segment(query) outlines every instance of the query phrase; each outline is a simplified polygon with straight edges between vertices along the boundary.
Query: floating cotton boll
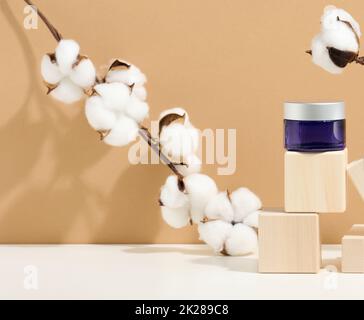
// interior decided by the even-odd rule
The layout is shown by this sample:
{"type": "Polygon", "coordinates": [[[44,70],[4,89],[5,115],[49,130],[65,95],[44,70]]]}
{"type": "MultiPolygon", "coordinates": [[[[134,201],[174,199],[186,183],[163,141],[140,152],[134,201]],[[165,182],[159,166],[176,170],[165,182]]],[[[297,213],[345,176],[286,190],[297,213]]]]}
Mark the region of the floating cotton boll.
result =
{"type": "Polygon", "coordinates": [[[70,75],[71,80],[76,84],[84,89],[87,89],[91,87],[95,84],[96,78],[96,70],[91,60],[89,59],[82,59],[77,66],[75,66],[70,75]]]}
{"type": "Polygon", "coordinates": [[[137,139],[138,133],[139,128],[136,122],[130,118],[125,116],[120,116],[115,125],[108,135],[104,139],[105,143],[112,146],[119,147],[125,146],[137,139]]]}
{"type": "Polygon", "coordinates": [[[231,195],[231,201],[235,212],[234,219],[235,222],[242,222],[244,218],[245,218],[250,214],[261,209],[262,205],[261,200],[253,192],[246,188],[241,188],[234,191],[231,195]]]}
{"type": "Polygon", "coordinates": [[[76,102],[80,100],[84,97],[84,93],[82,89],[74,84],[72,81],[67,78],[65,78],[58,84],[56,88],[51,91],[50,95],[57,100],[62,102],[66,104],[71,104],[76,102]]]}
{"type": "Polygon", "coordinates": [[[193,154],[187,156],[184,162],[184,164],[180,165],[176,165],[177,170],[185,177],[192,174],[198,173],[200,172],[202,167],[202,163],[201,159],[197,156],[193,154]]]}
{"type": "Polygon", "coordinates": [[[185,185],[188,196],[189,197],[191,212],[192,219],[194,223],[198,223],[202,221],[204,217],[205,211],[206,206],[210,199],[218,193],[218,189],[216,185],[215,181],[206,175],[200,174],[194,174],[187,176],[184,180],[185,185]]]}
{"type": "Polygon", "coordinates": [[[208,245],[217,253],[222,253],[225,249],[225,243],[229,235],[232,231],[233,227],[231,223],[225,222],[226,221],[216,220],[218,221],[213,221],[205,223],[198,224],[198,229],[200,240],[204,241],[208,245]]]}
{"type": "Polygon", "coordinates": [[[131,96],[126,106],[125,113],[130,117],[136,121],[138,123],[140,123],[144,121],[149,115],[149,106],[146,102],[142,101],[137,98],[133,96],[131,96]]]}
{"type": "Polygon", "coordinates": [[[185,193],[180,190],[178,179],[176,176],[169,176],[165,184],[161,189],[160,200],[163,205],[170,208],[179,208],[184,207],[188,205],[188,197],[185,193]]]}
{"type": "Polygon", "coordinates": [[[247,216],[244,220],[244,224],[253,228],[259,229],[259,216],[261,212],[262,211],[255,211],[247,216]]]}
{"type": "Polygon", "coordinates": [[[98,96],[94,96],[87,99],[85,109],[86,117],[91,127],[98,131],[111,130],[114,126],[116,122],[116,117],[115,113],[108,109],[104,106],[102,98],[98,96]]]}
{"type": "Polygon", "coordinates": [[[188,207],[175,208],[161,207],[162,216],[165,222],[170,226],[176,229],[179,229],[187,226],[190,222],[189,210],[188,207]]]}
{"type": "Polygon", "coordinates": [[[142,101],[146,101],[147,99],[147,91],[145,87],[143,86],[134,86],[132,90],[132,96],[134,96],[142,101]]]}
{"type": "Polygon", "coordinates": [[[258,237],[254,229],[241,223],[234,225],[234,226],[226,240],[225,245],[225,249],[227,254],[233,256],[240,256],[250,254],[256,250],[258,246],[258,237]]]}
{"type": "Polygon", "coordinates": [[[119,83],[102,83],[104,84],[99,84],[94,87],[95,90],[103,99],[106,107],[112,110],[119,111],[123,111],[130,99],[130,89],[123,84],[119,83]]]}
{"type": "Polygon", "coordinates": [[[220,193],[214,196],[209,200],[205,210],[205,214],[206,218],[213,220],[216,219],[223,220],[228,222],[232,222],[234,218],[234,212],[229,196],[227,192],[220,192],[220,193]]]}
{"type": "Polygon", "coordinates": [[[71,73],[73,66],[76,62],[78,58],[80,51],[80,47],[78,43],[76,41],[72,40],[61,40],[58,45],[55,52],[57,62],[60,70],[64,75],[68,75],[71,73]]]}
{"type": "Polygon", "coordinates": [[[312,59],[313,63],[319,66],[328,72],[334,74],[340,74],[342,73],[344,69],[339,67],[334,64],[330,57],[329,52],[326,46],[323,42],[321,38],[321,36],[317,36],[313,39],[311,48],[312,52],[312,59]]]}
{"type": "Polygon", "coordinates": [[[48,55],[44,55],[41,64],[41,73],[43,78],[46,83],[54,85],[59,83],[62,79],[64,76],[60,71],[55,61],[52,61],[52,60],[51,56],[47,54],[48,55]]]}
{"type": "Polygon", "coordinates": [[[115,82],[119,82],[125,84],[129,86],[135,85],[136,86],[143,86],[147,81],[146,77],[140,70],[140,69],[135,66],[119,60],[115,60],[111,66],[109,71],[106,77],[106,81],[110,83],[115,82]]]}

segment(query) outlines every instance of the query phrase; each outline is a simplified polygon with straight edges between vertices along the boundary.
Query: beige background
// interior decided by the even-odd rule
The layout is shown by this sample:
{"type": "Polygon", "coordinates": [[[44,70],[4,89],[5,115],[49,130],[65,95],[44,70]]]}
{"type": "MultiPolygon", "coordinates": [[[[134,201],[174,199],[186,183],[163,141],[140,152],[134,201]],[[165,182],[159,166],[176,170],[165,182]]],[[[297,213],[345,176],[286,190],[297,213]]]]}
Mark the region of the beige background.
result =
{"type": "MultiPolygon", "coordinates": [[[[195,125],[200,128],[238,128],[238,169],[234,176],[217,177],[215,166],[205,166],[205,172],[215,177],[221,189],[247,186],[260,195],[267,207],[283,206],[282,102],[288,99],[344,99],[348,106],[348,144],[350,160],[356,159],[364,155],[363,106],[364,68],[352,66],[340,77],[330,75],[313,65],[304,53],[318,29],[321,12],[328,1],[276,0],[259,1],[237,0],[102,0],[37,0],[38,4],[65,36],[80,41],[83,53],[87,54],[100,66],[117,56],[135,63],[148,75],[149,102],[152,108],[151,118],[155,119],[163,108],[179,105],[188,109],[195,125]]],[[[161,242],[166,243],[197,242],[196,229],[172,230],[162,222],[157,203],[159,189],[169,173],[163,166],[130,166],[127,160],[127,149],[113,149],[100,143],[84,119],[82,103],[65,107],[45,96],[38,65],[43,53],[53,51],[55,43],[42,23],[38,30],[28,31],[23,28],[23,2],[19,0],[0,0],[0,84],[1,107],[0,112],[0,243],[138,243],[161,242]]],[[[349,183],[348,213],[339,215],[322,215],[323,240],[336,243],[352,223],[364,223],[364,204],[349,183]]],[[[347,9],[364,25],[364,1],[330,1],[347,9]]]]}

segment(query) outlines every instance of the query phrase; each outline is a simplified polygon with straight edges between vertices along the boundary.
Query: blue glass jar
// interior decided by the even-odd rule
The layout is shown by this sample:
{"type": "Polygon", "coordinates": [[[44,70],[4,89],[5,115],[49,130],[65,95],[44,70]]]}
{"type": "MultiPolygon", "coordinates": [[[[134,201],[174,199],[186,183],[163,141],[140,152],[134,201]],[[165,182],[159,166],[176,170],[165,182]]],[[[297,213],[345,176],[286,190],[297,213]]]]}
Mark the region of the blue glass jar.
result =
{"type": "Polygon", "coordinates": [[[314,103],[287,102],[284,107],[285,137],[285,147],[287,151],[308,152],[317,152],[338,151],[346,149],[346,133],[345,104],[341,102],[314,103]]]}

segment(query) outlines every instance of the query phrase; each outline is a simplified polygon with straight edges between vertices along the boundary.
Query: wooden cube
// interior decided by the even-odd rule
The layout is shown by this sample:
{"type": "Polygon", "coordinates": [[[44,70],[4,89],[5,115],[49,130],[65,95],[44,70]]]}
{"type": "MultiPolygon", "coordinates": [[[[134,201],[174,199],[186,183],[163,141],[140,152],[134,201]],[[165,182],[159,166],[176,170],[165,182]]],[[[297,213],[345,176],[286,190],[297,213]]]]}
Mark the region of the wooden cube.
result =
{"type": "Polygon", "coordinates": [[[343,237],[342,242],[342,273],[364,273],[364,225],[354,225],[349,234],[343,237]]]}
{"type": "Polygon", "coordinates": [[[330,212],[335,213],[340,213],[346,211],[346,179],[347,157],[347,149],[341,151],[316,153],[285,152],[285,212],[298,212],[326,213],[330,212]]]}
{"type": "Polygon", "coordinates": [[[317,214],[308,213],[306,214],[290,214],[279,212],[262,212],[259,218],[259,273],[319,273],[321,265],[321,247],[319,225],[319,218],[317,214]]]}
{"type": "Polygon", "coordinates": [[[347,170],[350,177],[352,181],[362,198],[364,201],[364,159],[360,159],[362,160],[355,161],[349,164],[347,170]]]}

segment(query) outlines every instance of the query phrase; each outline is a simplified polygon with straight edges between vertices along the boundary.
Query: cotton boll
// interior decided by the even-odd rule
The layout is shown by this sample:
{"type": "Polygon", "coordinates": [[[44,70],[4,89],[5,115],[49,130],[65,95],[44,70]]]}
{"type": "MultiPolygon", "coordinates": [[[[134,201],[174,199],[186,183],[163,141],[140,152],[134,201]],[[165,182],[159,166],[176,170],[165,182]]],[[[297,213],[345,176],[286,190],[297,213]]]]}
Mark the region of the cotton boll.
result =
{"type": "Polygon", "coordinates": [[[185,177],[192,174],[198,173],[201,171],[202,163],[201,159],[197,156],[193,154],[192,155],[188,155],[185,160],[183,165],[178,165],[176,166],[178,171],[185,177]]]}
{"type": "Polygon", "coordinates": [[[178,163],[179,162],[184,162],[188,156],[197,152],[199,140],[199,134],[197,130],[192,128],[186,128],[183,124],[179,123],[173,123],[165,127],[164,127],[160,135],[160,143],[162,147],[162,151],[174,161],[178,163]]]}
{"type": "Polygon", "coordinates": [[[232,224],[224,221],[216,220],[218,221],[213,221],[205,223],[198,224],[198,230],[200,238],[203,241],[213,249],[217,253],[221,253],[225,248],[225,243],[227,239],[233,228],[232,224]]]}
{"type": "Polygon", "coordinates": [[[234,211],[230,200],[227,192],[222,192],[214,196],[209,200],[205,210],[205,216],[209,219],[218,219],[223,220],[228,222],[232,222],[234,218],[234,211]]]}
{"type": "Polygon", "coordinates": [[[259,229],[259,216],[261,212],[262,211],[255,211],[247,216],[244,220],[244,224],[253,228],[259,229]]]}
{"type": "Polygon", "coordinates": [[[129,65],[131,67],[120,70],[116,69],[115,70],[111,69],[108,73],[106,77],[106,81],[110,83],[117,82],[119,82],[125,84],[129,86],[135,85],[136,86],[143,86],[147,81],[146,77],[140,70],[140,69],[133,65],[129,65]]]}
{"type": "Polygon", "coordinates": [[[190,203],[191,213],[192,219],[194,223],[198,223],[202,221],[204,217],[205,211],[207,204],[211,198],[218,194],[218,190],[215,181],[206,175],[200,174],[194,174],[187,176],[184,180],[185,185],[188,196],[190,203]]]}
{"type": "Polygon", "coordinates": [[[261,200],[256,196],[253,192],[246,188],[240,188],[232,193],[230,198],[235,212],[234,219],[235,222],[242,222],[244,218],[246,218],[249,214],[259,210],[262,206],[261,200]]]}
{"type": "Polygon", "coordinates": [[[71,80],[76,84],[81,87],[85,89],[92,87],[95,83],[96,77],[96,70],[91,60],[89,59],[83,59],[72,71],[70,75],[71,80]]]}
{"type": "Polygon", "coordinates": [[[235,256],[239,256],[246,255],[252,253],[257,249],[258,245],[258,237],[255,231],[250,227],[239,223],[234,226],[227,239],[225,243],[225,248],[228,255],[235,256]]]}
{"type": "Polygon", "coordinates": [[[189,210],[188,207],[175,208],[161,207],[162,216],[165,222],[170,226],[176,229],[179,229],[187,226],[190,222],[189,210]]]}
{"type": "Polygon", "coordinates": [[[187,195],[179,190],[178,183],[178,178],[175,176],[169,176],[165,184],[161,189],[160,200],[164,206],[166,206],[170,208],[179,208],[184,207],[188,205],[188,199],[187,195]]]}
{"type": "Polygon", "coordinates": [[[137,98],[132,96],[133,97],[130,97],[129,101],[126,106],[125,112],[127,115],[133,119],[138,123],[140,123],[144,121],[149,115],[149,106],[146,102],[142,101],[137,98]]]}
{"type": "Polygon", "coordinates": [[[339,50],[344,51],[349,51],[357,53],[359,50],[359,44],[356,36],[352,29],[346,24],[337,20],[337,28],[333,30],[325,31],[321,34],[323,42],[325,43],[326,47],[333,47],[339,50]]]}
{"type": "Polygon", "coordinates": [[[84,93],[82,89],[74,84],[72,81],[67,78],[64,78],[58,85],[55,89],[50,92],[51,96],[57,100],[67,104],[71,104],[76,102],[80,100],[84,97],[84,93]]]}
{"type": "Polygon", "coordinates": [[[60,71],[59,68],[55,62],[52,62],[51,57],[48,55],[44,55],[41,64],[41,73],[44,80],[46,82],[53,85],[57,84],[61,81],[64,76],[63,75],[60,71]]]}
{"type": "Polygon", "coordinates": [[[145,87],[143,86],[134,86],[132,90],[132,96],[134,96],[140,100],[142,101],[146,101],[147,99],[147,91],[145,87]]]}
{"type": "Polygon", "coordinates": [[[115,113],[105,108],[102,98],[98,96],[93,96],[86,101],[86,105],[85,109],[86,117],[91,127],[98,131],[103,130],[111,130],[116,122],[116,117],[115,113]]]}
{"type": "Polygon", "coordinates": [[[76,62],[78,58],[80,50],[79,44],[75,41],[73,40],[61,40],[58,45],[55,53],[57,62],[60,70],[64,75],[68,75],[71,73],[73,66],[76,62]]]}
{"type": "Polygon", "coordinates": [[[138,135],[138,131],[139,129],[137,123],[133,120],[125,116],[120,116],[115,125],[108,135],[105,137],[104,142],[109,145],[119,147],[125,146],[134,141],[135,141],[138,135]]]}
{"type": "Polygon", "coordinates": [[[320,35],[318,35],[313,39],[311,48],[312,52],[312,57],[313,63],[319,66],[325,70],[333,74],[340,74],[342,73],[344,69],[339,67],[334,64],[329,55],[329,52],[320,35]]]}
{"type": "Polygon", "coordinates": [[[119,111],[123,111],[130,99],[130,89],[126,85],[119,83],[102,83],[104,84],[99,84],[94,87],[95,91],[102,97],[106,107],[112,110],[119,111]]]}

